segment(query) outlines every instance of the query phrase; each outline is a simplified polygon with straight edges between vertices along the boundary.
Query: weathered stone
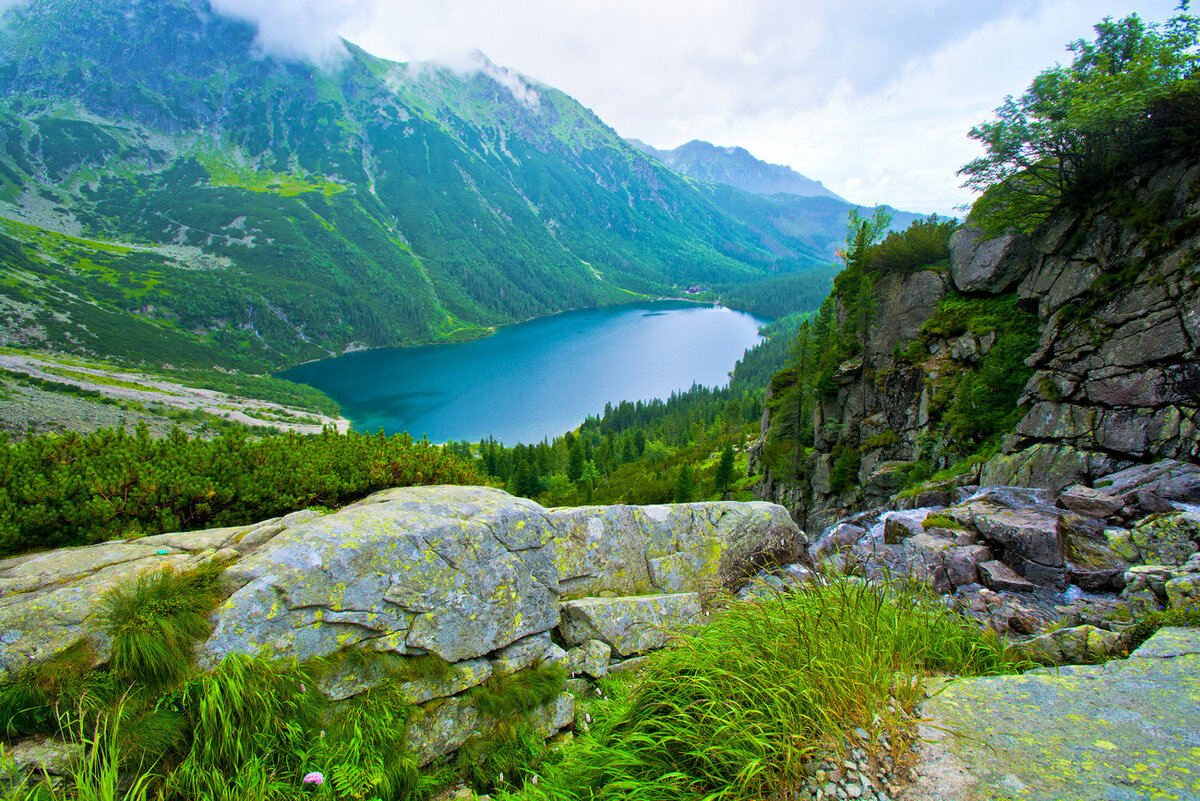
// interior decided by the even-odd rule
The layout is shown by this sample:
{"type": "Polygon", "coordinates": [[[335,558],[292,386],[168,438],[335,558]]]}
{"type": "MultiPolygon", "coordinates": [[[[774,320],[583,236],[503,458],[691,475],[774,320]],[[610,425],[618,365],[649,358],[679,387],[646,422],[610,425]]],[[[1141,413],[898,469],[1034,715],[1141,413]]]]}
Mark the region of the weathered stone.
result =
{"type": "Polygon", "coordinates": [[[575,715],[575,697],[572,693],[564,691],[551,702],[535,711],[532,716],[532,722],[535,730],[544,738],[550,737],[573,723],[575,715]]]}
{"type": "Polygon", "coordinates": [[[922,325],[936,310],[938,302],[948,290],[949,282],[944,274],[931,270],[922,270],[914,272],[894,271],[885,272],[877,276],[874,288],[877,301],[877,308],[868,348],[873,356],[891,356],[897,344],[905,346],[920,335],[922,325]]]}
{"type": "Polygon", "coordinates": [[[1127,561],[1110,547],[1105,531],[1093,529],[1089,531],[1077,526],[1063,527],[1063,545],[1066,570],[1070,582],[1084,589],[1095,591],[1121,589],[1124,585],[1123,577],[1128,565],[1127,561]]]}
{"type": "Polygon", "coordinates": [[[1148,588],[1125,592],[1122,596],[1126,602],[1134,618],[1142,618],[1151,613],[1161,610],[1163,605],[1158,595],[1148,588]]]}
{"type": "Polygon", "coordinates": [[[1102,801],[1142,798],[1193,798],[1197,790],[1197,755],[1189,741],[1200,728],[1200,706],[1194,702],[1195,677],[1200,669],[1200,638],[1196,629],[1162,629],[1126,660],[1111,661],[1102,666],[1034,672],[1021,675],[956,680],[921,705],[919,717],[926,721],[915,767],[916,785],[905,792],[907,801],[982,801],[986,799],[1102,801]]]}
{"type": "Polygon", "coordinates": [[[922,533],[905,540],[903,545],[904,561],[914,578],[927,583],[937,592],[947,594],[953,591],[953,585],[949,579],[946,562],[948,553],[954,544],[952,540],[939,537],[926,533],[922,533]]]}
{"type": "Polygon", "coordinates": [[[810,556],[816,561],[824,558],[856,543],[866,534],[866,530],[859,526],[843,522],[827,529],[817,542],[812,545],[809,550],[810,556]]]}
{"type": "Polygon", "coordinates": [[[421,704],[431,700],[455,695],[486,680],[492,673],[492,668],[486,659],[478,658],[445,665],[443,670],[406,679],[404,670],[380,661],[368,660],[345,660],[320,681],[316,689],[332,700],[343,700],[360,694],[386,682],[395,682],[403,699],[409,704],[421,704]]]}
{"type": "Polygon", "coordinates": [[[911,465],[907,462],[893,461],[884,461],[873,468],[862,482],[862,492],[865,499],[876,502],[882,502],[900,490],[903,486],[906,472],[911,465]]]}
{"type": "Polygon", "coordinates": [[[495,652],[488,659],[494,672],[513,674],[541,662],[557,662],[565,659],[568,653],[553,642],[549,631],[526,637],[495,652]]]}
{"type": "Polygon", "coordinates": [[[1107,528],[1104,533],[1110,550],[1128,562],[1136,562],[1140,557],[1139,551],[1133,542],[1131,533],[1128,529],[1116,528],[1107,528]]]}
{"type": "Polygon", "coordinates": [[[1111,567],[1103,568],[1079,564],[1068,561],[1067,566],[1066,577],[1068,582],[1085,590],[1096,592],[1120,590],[1123,586],[1123,579],[1125,564],[1121,562],[1114,562],[1111,567]]]}
{"type": "Polygon", "coordinates": [[[951,275],[955,285],[960,291],[996,293],[1003,292],[1018,283],[1030,269],[1032,252],[1028,236],[1015,233],[1008,233],[992,239],[985,239],[980,229],[961,228],[951,236],[951,275]]]}
{"type": "Polygon", "coordinates": [[[562,617],[559,630],[568,645],[580,645],[591,639],[601,640],[622,656],[630,656],[665,646],[675,634],[699,622],[701,611],[699,596],[693,592],[684,594],[632,596],[609,598],[586,598],[567,601],[562,604],[562,617]]]}
{"type": "Polygon", "coordinates": [[[1050,567],[1063,566],[1062,539],[1059,528],[1060,511],[1043,503],[1040,497],[1032,494],[996,488],[984,494],[959,509],[970,514],[971,525],[987,542],[998,545],[1008,553],[1016,554],[1026,560],[1050,567]]]}
{"type": "Polygon", "coordinates": [[[1139,565],[1130,568],[1124,576],[1126,583],[1127,590],[1131,592],[1143,589],[1149,589],[1159,597],[1166,598],[1166,583],[1178,575],[1178,571],[1173,566],[1157,565],[1139,565]]]}
{"type": "Polygon", "coordinates": [[[773,504],[725,502],[637,507],[625,506],[589,507],[555,510],[547,514],[554,531],[554,556],[558,582],[564,594],[575,598],[609,592],[621,595],[652,592],[667,593],[703,591],[730,585],[751,572],[753,560],[767,554],[780,563],[797,562],[808,543],[783,508],[773,504]]]}
{"type": "Polygon", "coordinates": [[[215,631],[201,649],[202,661],[211,665],[229,653],[256,653],[304,659],[356,644],[402,653],[429,651],[450,662],[473,658],[553,627],[557,619],[558,589],[550,550],[544,547],[553,535],[541,507],[498,490],[479,487],[411,487],[378,493],[359,503],[285,531],[231,568],[249,580],[217,610],[215,631]]]}
{"type": "Polygon", "coordinates": [[[1120,637],[1115,633],[1089,625],[1082,625],[1073,627],[1053,630],[1023,643],[1018,646],[1029,658],[1044,664],[1088,664],[1102,661],[1116,652],[1120,646],[1120,637]]]}
{"type": "Polygon", "coordinates": [[[608,674],[613,649],[608,644],[596,639],[590,639],[578,646],[567,651],[562,663],[571,675],[583,673],[594,678],[600,678],[608,674]]]}
{"type": "Polygon", "coordinates": [[[921,524],[913,519],[897,515],[887,515],[884,521],[884,544],[898,544],[925,531],[921,524]]]}
{"type": "Polygon", "coordinates": [[[1181,565],[1200,549],[1200,516],[1186,512],[1173,512],[1168,514],[1152,515],[1130,528],[1129,537],[1141,560],[1150,563],[1168,565],[1181,565]]]}
{"type": "Polygon", "coordinates": [[[192,569],[219,551],[226,550],[252,535],[265,542],[271,538],[261,531],[284,531],[280,520],[252,526],[223,528],[182,534],[174,533],[21,556],[0,561],[0,679],[31,662],[41,662],[82,639],[89,640],[98,656],[108,652],[109,642],[93,621],[94,613],[106,590],[131,585],[139,574],[167,569],[183,570],[192,569]]]}
{"type": "Polygon", "coordinates": [[[979,346],[974,337],[969,333],[965,333],[955,340],[950,353],[951,358],[960,361],[977,362],[979,354],[979,346]]]}
{"type": "Polygon", "coordinates": [[[405,743],[416,757],[419,765],[425,765],[437,758],[455,751],[480,729],[481,716],[465,697],[458,696],[432,702],[421,707],[421,712],[410,721],[405,743]]]}
{"type": "MultiPolygon", "coordinates": [[[[25,777],[37,773],[48,778],[68,778],[74,776],[80,759],[85,755],[82,743],[67,742],[51,737],[31,737],[15,742],[6,752],[18,774],[25,777]]],[[[6,782],[10,777],[0,773],[0,790],[7,790],[6,782]]]]}
{"type": "Polygon", "coordinates": [[[1178,313],[1173,307],[1156,314],[1150,314],[1132,321],[1123,326],[1101,347],[1098,356],[1105,365],[1130,366],[1139,366],[1180,356],[1191,352],[1192,348],[1183,329],[1178,313]]]}
{"type": "Polygon", "coordinates": [[[1200,466],[1172,459],[1163,459],[1150,465],[1137,465],[1105,476],[1102,480],[1095,482],[1096,488],[1122,500],[1127,505],[1136,500],[1138,492],[1149,492],[1164,500],[1193,504],[1200,503],[1200,466]]]}
{"type": "Polygon", "coordinates": [[[614,662],[610,665],[609,672],[613,674],[631,674],[640,672],[650,664],[651,657],[647,656],[637,656],[614,662]]]}
{"type": "Polygon", "coordinates": [[[992,550],[988,547],[983,545],[967,545],[954,547],[949,550],[946,567],[949,580],[956,586],[972,585],[979,582],[979,572],[978,567],[981,563],[993,561],[995,557],[992,550]]]}
{"type": "Polygon", "coordinates": [[[1081,515],[1093,518],[1106,518],[1118,512],[1124,505],[1123,501],[1103,491],[1081,485],[1073,485],[1060,495],[1056,501],[1056,505],[1081,515]]]}
{"type": "Polygon", "coordinates": [[[1200,574],[1191,574],[1172,579],[1166,582],[1164,587],[1170,609],[1183,609],[1187,608],[1200,609],[1200,574]]]}
{"type": "Polygon", "coordinates": [[[1013,571],[1008,565],[998,560],[994,560],[978,564],[978,570],[983,584],[990,589],[997,591],[1030,592],[1036,589],[1034,585],[1013,571]]]}
{"type": "MultiPolygon", "coordinates": [[[[1077,483],[1095,471],[1092,457],[1068,444],[1038,443],[1015,453],[1000,454],[991,458],[982,467],[979,484],[989,486],[1020,486],[1041,487],[1055,492],[1077,483]]],[[[1018,425],[1022,425],[1035,413],[1031,411],[1018,425]]]]}

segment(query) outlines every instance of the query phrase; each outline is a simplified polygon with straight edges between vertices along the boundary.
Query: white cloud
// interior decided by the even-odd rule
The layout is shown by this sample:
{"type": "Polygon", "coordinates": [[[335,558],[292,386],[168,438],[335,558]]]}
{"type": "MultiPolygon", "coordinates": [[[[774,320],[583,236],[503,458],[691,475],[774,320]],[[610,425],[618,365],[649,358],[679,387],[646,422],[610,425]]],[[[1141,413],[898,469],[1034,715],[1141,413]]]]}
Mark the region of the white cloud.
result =
{"type": "Polygon", "coordinates": [[[363,11],[365,5],[359,0],[210,0],[213,9],[224,15],[254,23],[257,27],[256,45],[265,53],[289,60],[305,60],[321,66],[331,66],[346,55],[338,30],[363,11]]]}
{"type": "Polygon", "coordinates": [[[1137,11],[1148,19],[1162,21],[1173,14],[1178,0],[795,0],[530,0],[518,4],[499,0],[213,0],[218,8],[258,22],[263,49],[299,57],[328,52],[338,33],[378,55],[399,60],[434,59],[460,67],[476,48],[488,54],[497,79],[531,103],[522,74],[567,92],[623,134],[666,148],[695,138],[745,147],[761,159],[790,165],[853,201],[888,203],[911,210],[948,212],[970,198],[954,172],[979,152],[965,132],[987,118],[1007,94],[1020,94],[1037,72],[1069,57],[1064,46],[1073,39],[1090,36],[1093,23],[1137,11]]]}

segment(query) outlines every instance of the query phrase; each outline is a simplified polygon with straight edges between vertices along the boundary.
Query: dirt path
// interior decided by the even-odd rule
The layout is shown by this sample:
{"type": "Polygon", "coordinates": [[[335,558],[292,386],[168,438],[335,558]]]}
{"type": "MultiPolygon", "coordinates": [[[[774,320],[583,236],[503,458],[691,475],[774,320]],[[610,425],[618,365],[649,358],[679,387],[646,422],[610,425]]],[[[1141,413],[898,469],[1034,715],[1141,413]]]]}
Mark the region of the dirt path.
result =
{"type": "MultiPolygon", "coordinates": [[[[36,378],[100,392],[104,396],[129,404],[204,413],[249,426],[271,427],[301,433],[317,433],[328,427],[344,433],[349,427],[349,420],[263,400],[247,398],[207,389],[192,387],[149,375],[100,366],[69,358],[31,353],[16,353],[0,351],[0,367],[36,378]]],[[[31,409],[46,407],[44,395],[53,394],[17,387],[11,399],[5,401],[6,406],[22,403],[31,409]]],[[[126,416],[111,410],[108,414],[95,413],[102,419],[124,420],[126,416]]],[[[73,410],[69,395],[62,395],[65,412],[73,410]]],[[[22,420],[8,420],[9,424],[20,424],[22,420]]],[[[37,423],[37,417],[27,418],[37,423]]]]}

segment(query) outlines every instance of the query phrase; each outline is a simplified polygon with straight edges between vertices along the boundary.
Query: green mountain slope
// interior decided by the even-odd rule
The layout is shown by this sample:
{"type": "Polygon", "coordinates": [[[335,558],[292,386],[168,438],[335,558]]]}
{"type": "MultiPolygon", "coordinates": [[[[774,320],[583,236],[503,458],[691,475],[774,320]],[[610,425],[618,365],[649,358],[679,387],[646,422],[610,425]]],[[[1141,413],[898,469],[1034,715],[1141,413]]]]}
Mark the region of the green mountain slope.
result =
{"type": "MultiPolygon", "coordinates": [[[[557,90],[530,82],[483,59],[471,73],[384,61],[350,45],[342,64],[327,71],[256,54],[253,27],[215,14],[204,0],[34,0],[7,11],[0,41],[0,300],[8,310],[2,341],[173,364],[275,367],[355,347],[396,345],[476,336],[488,327],[578,307],[618,302],[687,283],[730,284],[799,271],[829,261],[831,231],[772,225],[735,209],[748,201],[683,178],[628,145],[589,111],[557,90]]],[[[840,237],[845,209],[832,210],[833,241],[840,237]]]]}

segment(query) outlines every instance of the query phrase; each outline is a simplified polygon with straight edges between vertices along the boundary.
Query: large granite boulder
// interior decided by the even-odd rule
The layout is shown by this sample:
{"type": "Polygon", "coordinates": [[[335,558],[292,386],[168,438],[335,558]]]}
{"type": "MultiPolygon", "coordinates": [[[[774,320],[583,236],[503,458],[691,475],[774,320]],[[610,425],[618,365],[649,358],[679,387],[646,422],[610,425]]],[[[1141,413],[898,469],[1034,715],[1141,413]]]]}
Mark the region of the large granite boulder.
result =
{"type": "MultiPolygon", "coordinates": [[[[148,571],[170,566],[182,570],[213,559],[227,564],[222,581],[228,596],[213,615],[213,635],[198,648],[201,664],[212,665],[233,652],[305,659],[354,647],[403,655],[432,654],[463,669],[444,682],[447,690],[486,679],[489,670],[470,660],[489,659],[509,671],[519,661],[556,658],[547,634],[560,623],[559,598],[602,594],[705,592],[735,582],[765,559],[793,562],[805,551],[806,540],[781,507],[763,503],[705,503],[650,507],[613,506],[552,510],[488,487],[414,487],[383,491],[333,513],[303,512],[252,526],[171,534],[0,560],[0,670],[7,673],[47,659],[81,639],[90,639],[101,658],[109,649],[93,616],[103,592],[148,571]],[[535,657],[513,656],[543,648],[535,657]]],[[[355,679],[343,677],[328,688],[339,697],[353,690],[355,679]]],[[[422,698],[437,690],[414,686],[413,697],[422,698]]]]}
{"type": "Polygon", "coordinates": [[[557,575],[547,543],[553,538],[543,509],[535,503],[489,488],[430,487],[389,490],[280,534],[260,550],[228,568],[227,574],[241,585],[216,612],[214,633],[201,649],[202,661],[213,665],[232,652],[304,659],[355,646],[404,654],[430,652],[451,663],[487,654],[526,636],[548,630],[557,623],[557,575]]]}
{"type": "Polygon", "coordinates": [[[88,641],[97,655],[107,654],[110,643],[92,617],[105,591],[117,586],[128,586],[141,574],[165,569],[188,570],[210,561],[234,562],[287,529],[320,516],[320,512],[304,511],[253,525],[157,535],[136,540],[111,542],[85,547],[62,549],[0,560],[0,678],[32,662],[41,663],[80,640],[88,641]]]}
{"type": "MultiPolygon", "coordinates": [[[[221,588],[226,597],[212,615],[212,635],[197,647],[200,667],[208,667],[235,653],[295,659],[334,657],[317,687],[336,702],[388,681],[396,684],[404,701],[419,707],[407,737],[422,764],[450,752],[495,723],[472,705],[472,689],[490,678],[560,662],[565,672],[604,676],[613,653],[628,656],[664,646],[676,631],[701,621],[700,593],[737,585],[766,562],[793,563],[806,552],[807,540],[781,507],[763,503],[710,503],[641,507],[617,506],[550,510],[494,488],[445,486],[387,490],[332,513],[302,512],[251,526],[172,534],[0,560],[0,679],[88,639],[99,663],[109,651],[95,612],[104,593],[152,570],[187,570],[210,561],[222,564],[221,588]]],[[[547,737],[572,722],[574,702],[566,693],[531,714],[535,728],[547,737]]]]}
{"type": "Polygon", "coordinates": [[[760,503],[717,502],[711,503],[643,506],[598,506],[551,510],[546,514],[553,533],[553,549],[558,585],[565,596],[575,598],[608,593],[622,595],[737,589],[734,585],[755,572],[764,559],[786,564],[799,560],[807,546],[785,509],[775,504],[760,503]]]}

